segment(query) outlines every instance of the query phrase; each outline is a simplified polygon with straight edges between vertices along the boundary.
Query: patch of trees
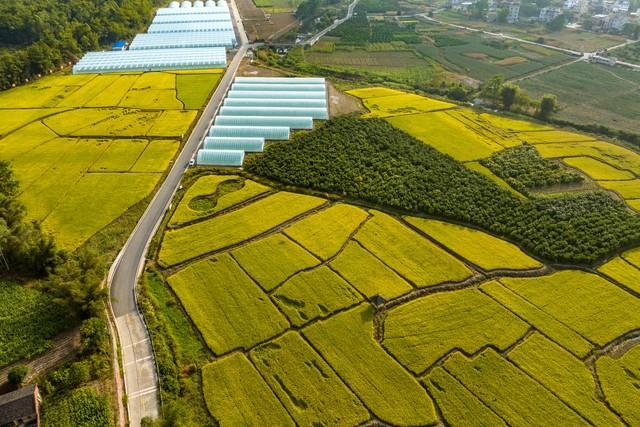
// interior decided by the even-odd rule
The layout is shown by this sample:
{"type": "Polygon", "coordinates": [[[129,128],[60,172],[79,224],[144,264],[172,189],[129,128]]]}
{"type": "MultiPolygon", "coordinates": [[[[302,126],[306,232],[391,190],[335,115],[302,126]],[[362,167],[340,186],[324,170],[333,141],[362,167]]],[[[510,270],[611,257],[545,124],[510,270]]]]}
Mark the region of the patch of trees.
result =
{"type": "Polygon", "coordinates": [[[590,264],[622,247],[640,242],[640,216],[630,213],[622,203],[613,199],[602,191],[545,200],[521,200],[481,175],[466,168],[460,163],[394,127],[384,120],[343,117],[330,121],[313,132],[298,135],[289,143],[272,144],[263,154],[248,160],[246,164],[247,171],[290,185],[324,191],[403,211],[433,215],[472,224],[516,241],[530,251],[551,261],[590,264]]]}
{"type": "Polygon", "coordinates": [[[480,91],[480,96],[507,111],[514,111],[526,114],[532,115],[542,120],[548,120],[557,109],[557,99],[555,95],[551,94],[543,94],[538,101],[531,99],[527,93],[518,86],[512,83],[505,82],[504,77],[500,75],[496,75],[482,84],[480,91]]]}
{"type": "Polygon", "coordinates": [[[558,162],[541,158],[535,147],[526,143],[522,145],[497,152],[488,158],[480,161],[481,164],[488,168],[514,188],[524,194],[528,194],[530,190],[542,188],[560,184],[580,183],[584,180],[583,176],[562,166],[558,162]]]}
{"type": "Polygon", "coordinates": [[[40,74],[44,74],[70,61],[75,61],[83,52],[100,48],[122,38],[130,38],[150,23],[155,7],[166,4],[164,0],[113,0],[109,1],[97,0],[40,0],[36,1],[4,0],[0,4],[0,72],[0,88],[7,88],[14,84],[19,84],[40,74]]]}

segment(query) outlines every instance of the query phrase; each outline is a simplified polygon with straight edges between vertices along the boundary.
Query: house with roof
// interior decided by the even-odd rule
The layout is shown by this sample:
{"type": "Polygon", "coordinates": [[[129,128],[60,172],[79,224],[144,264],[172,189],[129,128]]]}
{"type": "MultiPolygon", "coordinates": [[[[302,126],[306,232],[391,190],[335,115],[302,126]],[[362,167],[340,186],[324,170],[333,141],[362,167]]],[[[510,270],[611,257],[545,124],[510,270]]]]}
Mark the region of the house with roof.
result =
{"type": "Polygon", "coordinates": [[[0,396],[0,427],[36,427],[40,426],[40,413],[41,397],[37,385],[33,384],[5,394],[0,396]]]}

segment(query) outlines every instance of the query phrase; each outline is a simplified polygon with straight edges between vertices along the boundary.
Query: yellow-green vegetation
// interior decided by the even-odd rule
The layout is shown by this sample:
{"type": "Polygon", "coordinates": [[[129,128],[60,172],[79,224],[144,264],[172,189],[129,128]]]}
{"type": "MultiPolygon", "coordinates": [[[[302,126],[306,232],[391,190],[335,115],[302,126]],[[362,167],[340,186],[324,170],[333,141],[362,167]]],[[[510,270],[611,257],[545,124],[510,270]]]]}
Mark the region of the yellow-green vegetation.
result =
{"type": "Polygon", "coordinates": [[[640,198],[640,179],[633,179],[635,180],[619,181],[597,181],[600,185],[607,189],[613,190],[619,194],[625,199],[636,199],[640,198]]]}
{"type": "Polygon", "coordinates": [[[551,425],[574,426],[586,426],[587,422],[544,387],[501,356],[492,349],[488,349],[473,358],[468,358],[460,353],[455,353],[444,363],[444,368],[470,391],[503,419],[512,426],[551,425]]]}
{"type": "Polygon", "coordinates": [[[200,261],[191,265],[169,277],[168,281],[211,350],[217,354],[222,354],[238,348],[248,348],[281,332],[288,326],[288,322],[256,284],[249,278],[227,253],[216,257],[200,261]]]}
{"type": "Polygon", "coordinates": [[[599,358],[596,362],[596,371],[605,397],[613,409],[619,412],[628,425],[640,425],[640,407],[637,403],[640,399],[640,346],[636,345],[630,349],[624,354],[618,358],[611,357],[606,355],[599,358]]]}
{"type": "Polygon", "coordinates": [[[439,359],[455,349],[471,354],[488,345],[504,350],[523,336],[530,329],[528,325],[499,304],[474,288],[457,291],[437,293],[411,301],[389,311],[385,323],[385,334],[384,345],[403,365],[416,374],[420,374],[439,359]]]}
{"type": "Polygon", "coordinates": [[[636,171],[640,170],[640,154],[618,145],[603,141],[589,141],[585,142],[576,142],[558,143],[540,144],[535,146],[542,157],[549,158],[575,157],[582,156],[592,157],[617,168],[632,171],[636,171]]]}
{"type": "Polygon", "coordinates": [[[210,215],[269,191],[269,188],[250,180],[245,180],[233,175],[207,175],[197,179],[185,193],[170,220],[169,225],[176,226],[210,215]]]}
{"type": "Polygon", "coordinates": [[[373,98],[386,96],[401,95],[405,93],[401,91],[383,87],[369,87],[365,88],[354,89],[347,91],[347,93],[356,97],[363,99],[373,98]]]}
{"type": "Polygon", "coordinates": [[[598,271],[604,274],[618,282],[639,293],[640,293],[640,269],[636,268],[633,264],[620,257],[616,257],[599,267],[598,271]]]}
{"type": "Polygon", "coordinates": [[[483,113],[479,116],[485,120],[489,121],[493,125],[510,132],[527,132],[536,131],[553,130],[549,126],[531,121],[527,121],[515,119],[504,116],[492,114],[483,113]]]}
{"type": "Polygon", "coordinates": [[[387,119],[390,123],[436,149],[460,161],[470,161],[488,157],[493,153],[504,149],[501,145],[471,129],[446,111],[427,113],[393,117],[387,119]]]}
{"type": "Polygon", "coordinates": [[[590,342],[578,333],[531,303],[505,287],[497,281],[491,281],[481,286],[480,289],[487,294],[506,307],[518,316],[577,356],[582,357],[586,356],[593,348],[590,342]]]}
{"type": "Polygon", "coordinates": [[[323,204],[325,200],[314,197],[285,192],[280,192],[259,200],[233,212],[206,220],[175,230],[170,230],[165,233],[159,255],[160,261],[166,265],[174,265],[203,254],[228,247],[265,232],[307,211],[323,204]]]}
{"type": "Polygon", "coordinates": [[[244,246],[231,252],[232,255],[247,273],[266,291],[270,291],[297,272],[310,268],[321,262],[303,248],[282,234],[278,233],[244,246]]]}
{"type": "Polygon", "coordinates": [[[370,112],[366,117],[388,117],[449,109],[456,107],[456,105],[434,99],[412,94],[400,94],[380,97],[368,98],[363,99],[363,103],[370,112]]]}
{"type": "Polygon", "coordinates": [[[524,133],[519,135],[523,140],[531,144],[561,143],[583,141],[592,141],[595,139],[589,136],[572,132],[557,130],[545,130],[541,131],[524,133]]]}
{"type": "Polygon", "coordinates": [[[235,353],[234,354],[221,358],[203,367],[202,372],[202,382],[203,392],[208,409],[221,426],[232,426],[243,425],[258,426],[265,425],[294,426],[295,424],[286,411],[251,363],[243,354],[235,353]]]}
{"type": "Polygon", "coordinates": [[[252,350],[249,355],[257,368],[292,416],[298,425],[306,426],[323,425],[358,425],[369,419],[369,413],[358,399],[343,383],[331,368],[309,345],[297,332],[292,331],[252,350]]]}
{"type": "Polygon", "coordinates": [[[624,201],[627,205],[636,211],[640,212],[640,199],[628,199],[624,201]]]}
{"type": "Polygon", "coordinates": [[[327,209],[306,218],[285,229],[284,233],[313,253],[321,259],[326,260],[334,256],[344,245],[351,235],[366,218],[368,214],[363,210],[353,206],[344,204],[337,204],[327,209]]]}
{"type": "Polygon", "coordinates": [[[422,381],[428,389],[438,405],[448,425],[455,427],[460,426],[468,427],[505,426],[505,422],[488,407],[484,404],[462,385],[459,381],[454,378],[441,367],[436,367],[422,381]]]}
{"type": "Polygon", "coordinates": [[[560,321],[592,342],[602,346],[607,344],[622,335],[632,330],[640,328],[640,301],[620,288],[596,275],[576,270],[565,270],[546,276],[531,278],[504,278],[500,280],[505,286],[545,312],[560,321]]]}
{"type": "Polygon", "coordinates": [[[471,276],[472,272],[461,262],[415,232],[406,227],[390,216],[379,212],[374,212],[372,218],[368,220],[358,232],[355,237],[366,249],[406,279],[419,287],[426,287],[449,281],[454,282],[461,281],[471,276]]]}
{"type": "Polygon", "coordinates": [[[640,247],[624,252],[622,255],[623,258],[631,263],[638,268],[640,268],[640,247]]]}
{"type": "Polygon", "coordinates": [[[626,170],[621,170],[599,160],[588,157],[572,157],[568,158],[564,158],[563,162],[568,165],[577,168],[586,174],[591,178],[595,180],[624,180],[633,179],[634,175],[630,172],[626,170]]]}
{"type": "Polygon", "coordinates": [[[373,338],[373,310],[369,305],[363,304],[353,309],[336,315],[327,320],[317,322],[303,330],[303,334],[308,338],[313,346],[334,369],[339,376],[371,411],[382,421],[396,425],[417,425],[436,424],[437,418],[433,403],[426,392],[411,375],[406,372],[399,364],[384,351],[373,338]]]}
{"type": "Polygon", "coordinates": [[[189,109],[199,109],[206,101],[209,95],[217,85],[222,75],[217,73],[211,73],[207,74],[178,75],[176,86],[179,100],[184,104],[184,108],[189,109]]]}
{"type": "Polygon", "coordinates": [[[620,421],[598,398],[596,391],[596,385],[591,371],[578,359],[559,346],[538,333],[534,333],[508,353],[508,358],[520,368],[538,381],[595,426],[619,426],[623,425],[620,421]]]}
{"type": "Polygon", "coordinates": [[[347,282],[326,266],[308,271],[300,272],[287,281],[273,293],[273,298],[280,308],[287,316],[292,324],[300,326],[318,318],[329,316],[336,311],[356,304],[363,299],[347,282]]]}
{"type": "Polygon", "coordinates": [[[480,231],[466,227],[442,221],[411,217],[404,217],[407,221],[456,253],[484,270],[508,269],[521,270],[540,268],[542,264],[524,253],[520,248],[513,244],[480,231]]]}
{"type": "MultiPolygon", "coordinates": [[[[151,193],[181,145],[178,140],[184,137],[197,115],[197,111],[185,111],[176,91],[176,74],[155,72],[125,74],[49,76],[34,83],[0,93],[0,160],[10,160],[21,185],[21,200],[25,203],[31,219],[44,220],[44,227],[55,236],[60,248],[73,251],[151,193]]],[[[192,91],[188,78],[178,90],[192,91]]],[[[190,107],[195,110],[202,107],[194,102],[190,107]]]]}
{"type": "Polygon", "coordinates": [[[522,199],[525,199],[526,197],[516,190],[505,181],[501,178],[496,175],[489,169],[478,162],[467,162],[463,164],[468,168],[477,172],[490,179],[503,188],[509,191],[513,194],[522,199]]]}
{"type": "Polygon", "coordinates": [[[368,298],[378,295],[382,296],[386,299],[391,299],[409,292],[413,289],[411,285],[386,266],[377,258],[371,254],[356,242],[350,241],[343,251],[329,264],[354,287],[368,298]]]}

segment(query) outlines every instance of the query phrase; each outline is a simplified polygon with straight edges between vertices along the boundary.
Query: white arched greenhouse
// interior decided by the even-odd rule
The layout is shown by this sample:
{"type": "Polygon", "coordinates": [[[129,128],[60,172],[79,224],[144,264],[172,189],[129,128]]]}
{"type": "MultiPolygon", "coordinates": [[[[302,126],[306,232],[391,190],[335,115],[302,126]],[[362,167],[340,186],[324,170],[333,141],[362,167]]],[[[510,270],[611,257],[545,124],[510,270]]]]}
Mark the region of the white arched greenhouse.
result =
{"type": "Polygon", "coordinates": [[[186,32],[206,32],[229,31],[233,31],[233,26],[231,21],[212,22],[190,22],[184,23],[162,24],[151,24],[147,32],[150,33],[163,33],[186,32]]]}
{"type": "Polygon", "coordinates": [[[314,119],[320,119],[324,120],[328,119],[328,113],[327,108],[316,108],[304,107],[298,108],[276,107],[246,107],[222,106],[220,109],[219,115],[230,116],[280,116],[287,117],[291,116],[300,117],[310,117],[314,119]]]}
{"type": "Polygon", "coordinates": [[[247,152],[263,152],[265,142],[264,138],[253,138],[249,137],[245,138],[239,137],[234,138],[232,137],[206,137],[203,146],[204,149],[220,149],[241,150],[247,152]]]}
{"type": "Polygon", "coordinates": [[[221,115],[215,118],[215,125],[228,126],[244,126],[248,127],[257,126],[265,126],[288,127],[292,129],[313,129],[313,119],[310,117],[293,117],[279,116],[275,117],[263,116],[233,116],[221,115]]]}
{"type": "Polygon", "coordinates": [[[326,92],[308,92],[286,91],[279,92],[273,91],[239,91],[231,90],[226,97],[231,98],[239,98],[268,99],[326,99],[326,92]]]}
{"type": "Polygon", "coordinates": [[[266,98],[262,99],[250,98],[226,98],[224,102],[224,106],[265,107],[292,107],[297,108],[301,107],[322,108],[326,108],[327,104],[326,99],[272,99],[266,98]]]}
{"type": "Polygon", "coordinates": [[[287,127],[277,127],[257,126],[251,127],[229,126],[223,126],[213,125],[209,132],[209,136],[214,137],[256,137],[263,138],[266,140],[288,140],[290,136],[290,129],[287,127]]]}
{"type": "Polygon", "coordinates": [[[233,83],[231,90],[236,91],[276,91],[281,92],[285,91],[308,92],[315,92],[326,93],[326,86],[323,84],[270,84],[248,83],[233,83]]]}
{"type": "Polygon", "coordinates": [[[234,81],[235,83],[246,84],[287,84],[324,85],[326,82],[324,78],[320,78],[292,77],[236,77],[234,81]]]}
{"type": "Polygon", "coordinates": [[[244,160],[245,151],[239,150],[218,150],[200,149],[197,154],[196,161],[198,165],[236,166],[241,166],[244,160]]]}
{"type": "Polygon", "coordinates": [[[161,49],[182,48],[219,47],[232,47],[236,45],[235,33],[231,32],[212,32],[206,33],[166,33],[138,34],[132,42],[129,48],[131,50],[161,49]]]}

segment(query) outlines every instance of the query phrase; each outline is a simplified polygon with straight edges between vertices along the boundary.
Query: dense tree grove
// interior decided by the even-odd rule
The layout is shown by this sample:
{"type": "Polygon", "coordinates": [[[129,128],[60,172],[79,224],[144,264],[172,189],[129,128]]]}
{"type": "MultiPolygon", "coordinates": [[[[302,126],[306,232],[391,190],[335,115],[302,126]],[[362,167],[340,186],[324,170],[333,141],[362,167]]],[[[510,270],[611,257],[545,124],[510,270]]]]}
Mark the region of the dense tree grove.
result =
{"type": "Polygon", "coordinates": [[[578,183],[584,180],[583,176],[575,172],[561,166],[558,162],[541,158],[534,146],[526,144],[494,153],[491,157],[481,160],[482,164],[523,194],[527,194],[529,190],[560,184],[578,183]]]}
{"type": "Polygon", "coordinates": [[[153,15],[154,8],[167,2],[160,0],[40,0],[36,1],[2,0],[0,6],[0,88],[6,88],[58,67],[66,62],[75,60],[85,51],[99,48],[116,40],[130,37],[149,24],[153,15]]]}
{"type": "Polygon", "coordinates": [[[543,200],[521,200],[484,177],[466,168],[458,162],[379,119],[360,119],[345,117],[332,120],[313,132],[296,136],[292,142],[275,144],[267,148],[266,152],[249,160],[245,166],[249,171],[287,184],[330,192],[401,210],[435,215],[477,225],[496,234],[513,239],[535,254],[552,261],[585,264],[592,263],[621,247],[640,242],[640,216],[630,213],[623,204],[600,192],[543,200]]]}

